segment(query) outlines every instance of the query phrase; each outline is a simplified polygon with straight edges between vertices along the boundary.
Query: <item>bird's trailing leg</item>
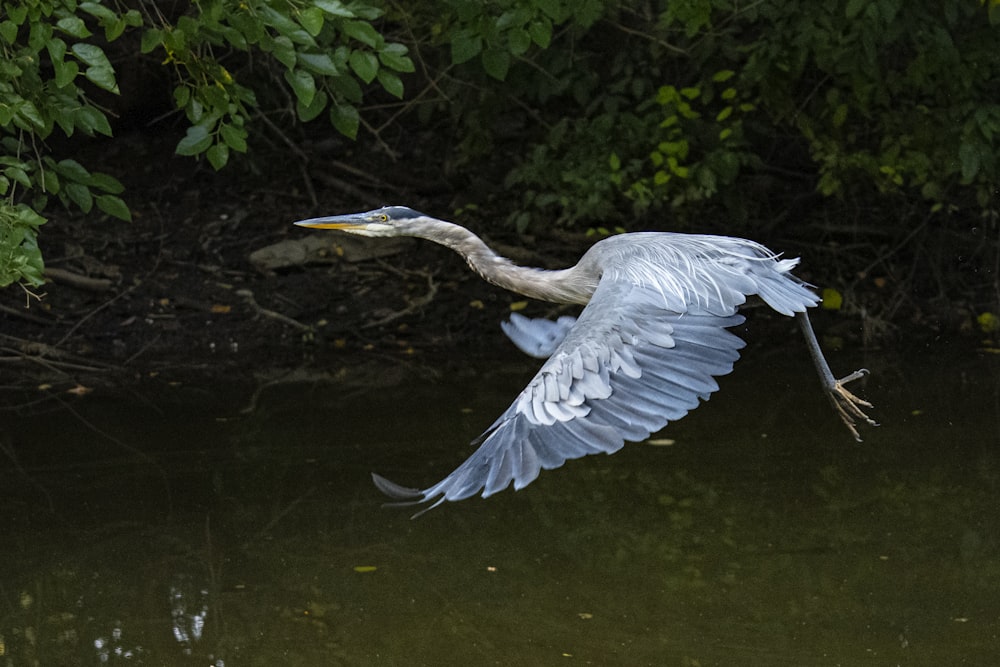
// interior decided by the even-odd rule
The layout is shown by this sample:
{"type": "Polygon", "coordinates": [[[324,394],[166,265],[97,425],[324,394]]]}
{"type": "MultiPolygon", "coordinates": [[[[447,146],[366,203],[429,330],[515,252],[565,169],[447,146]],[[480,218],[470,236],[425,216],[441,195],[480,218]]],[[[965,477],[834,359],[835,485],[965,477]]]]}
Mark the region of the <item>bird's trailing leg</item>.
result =
{"type": "Polygon", "coordinates": [[[871,403],[860,398],[847,389],[845,385],[869,374],[868,369],[859,369],[840,379],[835,379],[819,345],[807,313],[803,311],[795,313],[805,338],[811,356],[820,376],[821,382],[835,410],[856,440],[860,442],[861,438],[856,426],[858,420],[863,421],[872,426],[878,426],[861,408],[873,408],[871,403]]]}

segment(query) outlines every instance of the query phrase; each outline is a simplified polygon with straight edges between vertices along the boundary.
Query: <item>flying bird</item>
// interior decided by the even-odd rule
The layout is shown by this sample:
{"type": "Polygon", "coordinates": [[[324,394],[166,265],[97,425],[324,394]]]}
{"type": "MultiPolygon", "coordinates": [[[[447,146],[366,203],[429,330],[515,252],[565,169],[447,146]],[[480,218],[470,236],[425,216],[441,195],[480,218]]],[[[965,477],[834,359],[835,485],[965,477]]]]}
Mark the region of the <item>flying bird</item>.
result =
{"type": "Polygon", "coordinates": [[[570,269],[550,270],[522,267],[497,254],[469,229],[401,206],[388,206],[371,211],[303,220],[293,224],[312,229],[332,229],[370,237],[417,237],[445,245],[463,256],[472,270],[492,284],[534,299],[585,306],[578,318],[563,317],[554,322],[515,315],[502,325],[506,334],[524,352],[547,360],[510,406],[473,444],[479,448],[445,479],[425,489],[407,488],[373,473],[377,488],[402,504],[432,502],[428,508],[480,494],[485,498],[512,485],[519,490],[536,479],[542,469],[556,469],[568,460],[596,453],[614,454],[628,441],[638,442],[686,415],[719,388],[715,378],[730,373],[745,342],[727,330],[745,321],[737,309],[755,294],[776,311],[797,318],[823,387],[839,417],[858,442],[857,421],[877,425],[862,409],[873,407],[844,386],[868,374],[864,368],[835,380],[815,336],[806,311],[821,301],[808,285],[790,273],[799,259],[783,259],[757,242],[732,237],[662,232],[625,233],[599,240],[570,269]]]}

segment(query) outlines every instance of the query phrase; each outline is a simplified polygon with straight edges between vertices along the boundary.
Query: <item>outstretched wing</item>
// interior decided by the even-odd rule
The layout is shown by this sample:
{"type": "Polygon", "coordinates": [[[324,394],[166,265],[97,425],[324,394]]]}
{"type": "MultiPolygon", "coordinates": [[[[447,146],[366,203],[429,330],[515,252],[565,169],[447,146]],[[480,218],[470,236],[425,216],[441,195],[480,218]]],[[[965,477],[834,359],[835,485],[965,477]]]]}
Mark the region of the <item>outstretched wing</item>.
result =
{"type": "Polygon", "coordinates": [[[452,473],[435,485],[422,490],[406,488],[373,474],[377,488],[397,500],[416,503],[437,500],[432,507],[444,502],[464,499],[480,493],[485,497],[507,488],[512,483],[517,490],[532,482],[542,469],[554,469],[571,459],[601,452],[609,454],[621,449],[625,441],[641,441],[671,421],[679,420],[719,388],[714,378],[730,372],[744,342],[725,329],[740,324],[744,318],[733,311],[726,316],[693,307],[682,313],[670,309],[660,291],[627,281],[603,280],[574,326],[524,390],[492,426],[473,443],[480,447],[452,473]]]}
{"type": "Polygon", "coordinates": [[[546,359],[552,355],[576,322],[576,318],[571,316],[562,316],[554,321],[542,318],[529,318],[516,313],[511,313],[509,320],[501,322],[501,327],[506,336],[523,352],[531,357],[546,359]]]}

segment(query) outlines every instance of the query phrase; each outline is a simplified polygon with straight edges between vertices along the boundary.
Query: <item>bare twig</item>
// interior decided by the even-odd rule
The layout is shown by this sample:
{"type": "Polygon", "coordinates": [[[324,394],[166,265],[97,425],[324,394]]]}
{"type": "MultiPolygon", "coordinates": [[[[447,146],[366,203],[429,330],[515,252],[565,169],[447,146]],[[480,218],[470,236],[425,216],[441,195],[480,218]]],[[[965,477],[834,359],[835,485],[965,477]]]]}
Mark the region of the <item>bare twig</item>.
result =
{"type": "Polygon", "coordinates": [[[659,38],[649,34],[626,26],[614,21],[606,20],[606,22],[622,32],[641,38],[661,46],[666,49],[677,54],[684,55],[689,55],[686,50],[671,44],[659,38]]]}
{"type": "MultiPolygon", "coordinates": [[[[142,283],[136,281],[134,284],[94,309],[75,323],[53,346],[58,347],[64,343],[88,320],[120,299],[130,294],[138,288],[142,283]]],[[[162,244],[151,269],[146,275],[148,276],[154,274],[158,268],[161,258],[162,244]]]]}
{"type": "Polygon", "coordinates": [[[65,374],[65,370],[96,372],[107,370],[108,366],[96,366],[79,363],[74,362],[42,357],[26,353],[10,348],[0,348],[0,352],[7,352],[15,355],[8,357],[0,357],[0,362],[13,362],[30,361],[42,366],[51,371],[65,374]]]}
{"type": "Polygon", "coordinates": [[[92,310],[76,322],[53,346],[58,347],[64,343],[87,321],[125,296],[129,294],[137,288],[139,284],[136,284],[111,298],[92,310]]]}
{"type": "Polygon", "coordinates": [[[290,150],[303,162],[308,162],[308,156],[276,125],[268,118],[267,114],[258,114],[257,117],[265,123],[271,131],[273,131],[290,150]]]}
{"type": "Polygon", "coordinates": [[[360,201],[370,202],[374,199],[371,194],[343,180],[324,172],[318,172],[313,175],[313,177],[325,184],[343,192],[352,197],[356,198],[360,201]]]}
{"type": "Polygon", "coordinates": [[[104,278],[93,278],[62,269],[51,267],[46,267],[45,272],[45,276],[55,282],[90,291],[105,291],[111,288],[112,284],[111,280],[104,278]]]}
{"type": "Polygon", "coordinates": [[[428,286],[428,290],[423,296],[413,299],[408,299],[408,306],[402,310],[393,312],[386,316],[374,321],[367,323],[359,328],[366,329],[381,326],[414,312],[432,302],[436,296],[438,288],[431,273],[422,271],[406,272],[390,266],[384,263],[380,262],[386,269],[401,275],[418,275],[426,278],[428,286]]]}
{"type": "Polygon", "coordinates": [[[247,289],[236,290],[236,295],[242,297],[254,310],[259,315],[274,319],[305,332],[314,332],[314,328],[276,311],[270,310],[259,305],[256,301],[253,292],[247,289]]]}
{"type": "Polygon", "coordinates": [[[308,162],[299,162],[299,167],[303,182],[307,191],[313,208],[318,207],[318,199],[309,174],[307,166],[308,162]]]}
{"type": "Polygon", "coordinates": [[[54,320],[41,317],[33,314],[25,309],[20,310],[0,304],[0,311],[7,314],[38,324],[52,324],[54,320]]]}

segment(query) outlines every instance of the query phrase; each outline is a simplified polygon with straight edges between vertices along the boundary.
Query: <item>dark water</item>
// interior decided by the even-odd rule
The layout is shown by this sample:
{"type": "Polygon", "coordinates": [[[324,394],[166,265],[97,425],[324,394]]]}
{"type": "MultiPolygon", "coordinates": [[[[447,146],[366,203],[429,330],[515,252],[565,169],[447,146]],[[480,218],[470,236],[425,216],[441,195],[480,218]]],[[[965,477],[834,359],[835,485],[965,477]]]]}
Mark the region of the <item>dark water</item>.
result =
{"type": "MultiPolygon", "coordinates": [[[[80,399],[0,415],[0,665],[183,665],[1000,665],[1000,358],[986,353],[944,360],[867,358],[875,373],[862,392],[876,402],[881,426],[857,446],[833,417],[804,357],[758,351],[748,356],[708,404],[660,435],[676,441],[672,446],[633,445],[612,457],[590,457],[545,474],[527,489],[441,507],[413,521],[406,510],[384,508],[367,475],[374,469],[403,484],[435,482],[464,458],[468,442],[505,407],[527,377],[522,369],[473,371],[456,383],[414,381],[398,388],[346,393],[331,385],[284,385],[262,392],[254,410],[241,414],[247,396],[231,389],[205,390],[184,386],[111,397],[98,392],[80,399]]],[[[834,359],[838,370],[851,371],[859,360],[834,359]]]]}

